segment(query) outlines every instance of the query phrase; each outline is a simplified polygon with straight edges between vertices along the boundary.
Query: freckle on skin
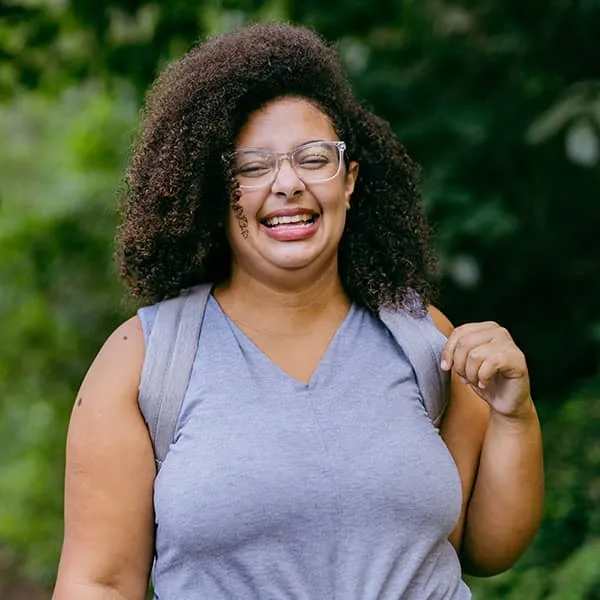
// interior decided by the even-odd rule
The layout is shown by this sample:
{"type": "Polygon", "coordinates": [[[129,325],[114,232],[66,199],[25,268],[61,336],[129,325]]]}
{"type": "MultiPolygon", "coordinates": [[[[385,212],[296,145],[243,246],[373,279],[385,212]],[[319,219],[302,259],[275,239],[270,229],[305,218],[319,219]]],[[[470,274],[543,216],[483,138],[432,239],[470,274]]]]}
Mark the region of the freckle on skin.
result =
{"type": "Polygon", "coordinates": [[[123,336],[123,340],[127,340],[129,338],[127,336],[123,336]]]}
{"type": "Polygon", "coordinates": [[[82,404],[83,398],[81,397],[79,397],[77,404],[79,406],[83,405],[82,404]]]}

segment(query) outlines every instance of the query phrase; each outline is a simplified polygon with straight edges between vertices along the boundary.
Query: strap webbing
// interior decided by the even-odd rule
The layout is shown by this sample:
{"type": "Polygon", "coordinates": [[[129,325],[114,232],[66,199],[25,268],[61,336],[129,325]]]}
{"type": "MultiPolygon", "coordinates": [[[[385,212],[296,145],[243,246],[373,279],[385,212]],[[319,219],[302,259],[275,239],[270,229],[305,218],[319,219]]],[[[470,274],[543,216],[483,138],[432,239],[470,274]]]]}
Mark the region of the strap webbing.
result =
{"type": "Polygon", "coordinates": [[[159,306],[148,342],[141,377],[139,393],[139,403],[153,440],[157,469],[161,465],[173,440],[174,433],[184,396],[187,389],[197,350],[198,341],[207,301],[211,290],[211,285],[203,285],[185,291],[177,297],[163,302],[159,306]]]}
{"type": "MultiPolygon", "coordinates": [[[[185,291],[180,296],[160,303],[148,342],[140,384],[139,403],[152,437],[157,465],[159,469],[172,443],[180,411],[188,385],[195,357],[206,305],[212,286],[207,283],[185,291]]],[[[431,322],[429,316],[417,317],[406,312],[382,309],[379,315],[411,362],[426,410],[435,426],[439,425],[448,401],[449,389],[449,376],[439,366],[441,352],[446,340],[431,322]]]]}
{"type": "Polygon", "coordinates": [[[426,410],[435,426],[439,426],[448,401],[449,393],[449,376],[447,372],[442,371],[439,363],[442,350],[445,344],[446,339],[431,322],[427,315],[420,317],[414,316],[404,311],[394,311],[382,309],[379,315],[405,353],[412,365],[425,406],[426,410]]]}

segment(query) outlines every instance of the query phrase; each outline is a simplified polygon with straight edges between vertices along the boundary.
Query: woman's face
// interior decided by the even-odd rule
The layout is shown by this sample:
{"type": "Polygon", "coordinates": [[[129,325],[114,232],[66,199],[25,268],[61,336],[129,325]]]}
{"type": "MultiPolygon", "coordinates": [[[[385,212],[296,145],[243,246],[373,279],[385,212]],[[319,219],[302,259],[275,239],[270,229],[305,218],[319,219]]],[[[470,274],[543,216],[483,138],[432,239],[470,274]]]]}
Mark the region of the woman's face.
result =
{"type": "Polygon", "coordinates": [[[326,161],[337,160],[337,148],[332,144],[325,146],[329,154],[325,157],[321,146],[309,146],[296,154],[296,168],[292,167],[291,160],[284,158],[279,160],[279,169],[272,181],[264,167],[268,164],[268,154],[238,152],[244,149],[257,149],[278,153],[290,153],[305,144],[317,141],[339,141],[329,117],[309,102],[300,98],[282,98],[273,101],[251,115],[236,140],[237,157],[234,162],[241,188],[241,197],[229,213],[228,236],[233,256],[233,273],[240,269],[254,278],[267,280],[309,273],[317,277],[333,266],[337,274],[337,251],[345,223],[347,204],[353,191],[358,169],[358,163],[351,163],[348,169],[342,161],[338,174],[324,181],[313,181],[330,175],[335,171],[326,171],[326,161]]]}

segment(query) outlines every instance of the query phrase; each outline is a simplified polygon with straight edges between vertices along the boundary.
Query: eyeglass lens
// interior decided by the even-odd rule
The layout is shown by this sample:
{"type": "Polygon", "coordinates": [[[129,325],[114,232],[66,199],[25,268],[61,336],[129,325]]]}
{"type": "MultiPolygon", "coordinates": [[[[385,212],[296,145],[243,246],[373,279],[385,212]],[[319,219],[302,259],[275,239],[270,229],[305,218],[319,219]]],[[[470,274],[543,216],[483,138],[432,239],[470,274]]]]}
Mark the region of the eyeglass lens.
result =
{"type": "MultiPolygon", "coordinates": [[[[297,175],[306,183],[328,180],[336,176],[340,166],[340,156],[341,152],[336,142],[317,142],[300,146],[290,156],[291,163],[297,175]]],[[[237,151],[234,155],[234,165],[235,173],[240,185],[254,187],[268,184],[274,180],[278,168],[279,154],[261,150],[248,149],[237,151]]]]}

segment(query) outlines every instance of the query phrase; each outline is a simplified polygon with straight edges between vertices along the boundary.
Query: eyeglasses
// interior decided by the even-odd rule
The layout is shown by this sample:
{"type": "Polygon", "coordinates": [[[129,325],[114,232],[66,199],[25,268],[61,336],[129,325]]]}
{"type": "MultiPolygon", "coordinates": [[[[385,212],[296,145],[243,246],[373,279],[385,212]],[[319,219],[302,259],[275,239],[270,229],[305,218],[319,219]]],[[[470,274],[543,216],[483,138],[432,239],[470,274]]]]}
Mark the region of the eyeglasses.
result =
{"type": "Polygon", "coordinates": [[[287,159],[298,177],[306,184],[326,182],[336,177],[340,171],[343,155],[347,145],[342,141],[316,141],[300,145],[289,153],[279,153],[257,148],[247,148],[237,150],[228,155],[224,155],[223,159],[231,162],[234,173],[241,189],[258,188],[271,185],[278,175],[282,159],[287,159]]]}

